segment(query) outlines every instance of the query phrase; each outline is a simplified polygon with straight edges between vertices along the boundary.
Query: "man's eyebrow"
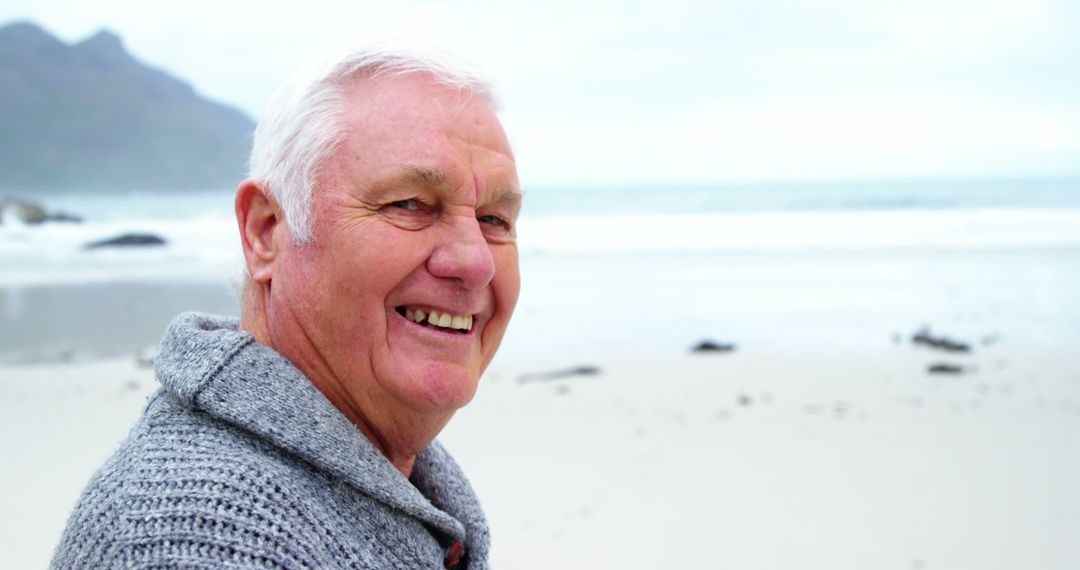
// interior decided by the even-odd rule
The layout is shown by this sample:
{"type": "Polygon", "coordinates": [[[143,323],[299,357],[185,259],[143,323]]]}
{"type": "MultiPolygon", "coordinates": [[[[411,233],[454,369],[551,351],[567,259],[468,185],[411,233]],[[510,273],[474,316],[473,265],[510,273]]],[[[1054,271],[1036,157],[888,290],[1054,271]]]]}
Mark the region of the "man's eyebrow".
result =
{"type": "Polygon", "coordinates": [[[513,207],[519,207],[523,200],[523,193],[519,190],[507,187],[495,192],[488,204],[513,207]]]}
{"type": "MultiPolygon", "coordinates": [[[[436,167],[431,167],[414,164],[404,164],[400,169],[398,175],[394,176],[388,181],[378,185],[387,190],[408,184],[431,188],[438,188],[446,183],[447,175],[444,171],[436,167]]],[[[523,194],[521,190],[508,186],[495,191],[487,203],[493,205],[519,207],[523,200],[523,194]]]]}
{"type": "Polygon", "coordinates": [[[441,186],[446,181],[446,173],[438,168],[432,168],[411,164],[405,166],[404,171],[405,177],[413,182],[418,183],[424,186],[433,187],[441,186]]]}
{"type": "Polygon", "coordinates": [[[383,199],[387,195],[393,194],[405,187],[416,189],[423,188],[435,189],[444,184],[447,177],[445,172],[437,168],[405,163],[395,168],[383,178],[375,182],[366,192],[370,201],[375,202],[383,199]]]}

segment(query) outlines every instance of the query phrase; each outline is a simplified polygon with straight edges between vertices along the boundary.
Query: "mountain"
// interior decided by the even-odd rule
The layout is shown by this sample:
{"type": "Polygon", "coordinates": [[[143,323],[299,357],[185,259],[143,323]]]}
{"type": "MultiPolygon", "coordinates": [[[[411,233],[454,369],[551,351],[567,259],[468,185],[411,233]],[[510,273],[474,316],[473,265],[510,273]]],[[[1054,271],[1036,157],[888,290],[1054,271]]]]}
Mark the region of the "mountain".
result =
{"type": "Polygon", "coordinates": [[[67,189],[163,190],[231,188],[243,177],[254,122],[236,109],[201,98],[187,83],[134,60],[116,35],[104,30],[74,45],[65,44],[34,24],[23,22],[0,27],[0,191],[67,189]]]}

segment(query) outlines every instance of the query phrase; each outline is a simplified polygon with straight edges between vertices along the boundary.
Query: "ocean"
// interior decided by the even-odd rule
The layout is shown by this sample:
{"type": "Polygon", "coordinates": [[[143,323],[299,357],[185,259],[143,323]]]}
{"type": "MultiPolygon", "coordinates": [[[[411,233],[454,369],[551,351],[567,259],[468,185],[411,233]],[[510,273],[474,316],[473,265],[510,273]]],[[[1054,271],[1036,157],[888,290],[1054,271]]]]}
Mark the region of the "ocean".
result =
{"type": "MultiPolygon", "coordinates": [[[[1068,346],[1080,337],[1080,180],[989,180],[949,182],[710,185],[673,187],[527,189],[524,212],[518,226],[523,280],[522,297],[502,351],[520,356],[562,355],[567,361],[583,362],[599,354],[677,354],[703,338],[733,343],[741,350],[882,351],[923,326],[975,342],[991,339],[1036,346],[1068,346]]],[[[237,313],[229,284],[240,262],[230,191],[163,194],[134,193],[58,194],[35,197],[49,209],[82,216],[85,223],[25,226],[8,217],[0,227],[0,363],[77,360],[152,350],[170,316],[184,309],[237,313]],[[168,242],[162,247],[85,250],[88,242],[132,232],[157,234],[168,242]]]]}

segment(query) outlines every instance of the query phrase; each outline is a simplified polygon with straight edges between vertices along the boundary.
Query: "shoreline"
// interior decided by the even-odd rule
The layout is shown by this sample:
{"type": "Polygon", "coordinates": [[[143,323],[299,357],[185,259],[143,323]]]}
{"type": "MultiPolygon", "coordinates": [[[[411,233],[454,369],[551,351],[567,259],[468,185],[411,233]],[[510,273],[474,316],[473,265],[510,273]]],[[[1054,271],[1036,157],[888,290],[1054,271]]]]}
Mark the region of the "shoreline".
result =
{"type": "Polygon", "coordinates": [[[167,325],[178,314],[190,309],[221,314],[239,314],[238,302],[226,282],[166,282],[133,280],[95,283],[52,284],[21,287],[0,287],[0,365],[93,361],[131,355],[137,356],[155,352],[167,325]]]}
{"type": "MultiPolygon", "coordinates": [[[[873,351],[890,344],[892,335],[907,337],[928,324],[937,332],[977,341],[986,336],[1003,336],[1007,341],[1037,350],[1080,343],[1080,302],[1072,290],[1080,278],[1080,250],[1040,251],[1003,251],[974,254],[955,252],[862,253],[829,251],[791,252],[701,252],[618,254],[595,253],[566,254],[522,253],[521,268],[523,287],[515,315],[500,353],[516,359],[550,354],[612,357],[645,351],[649,357],[675,354],[704,339],[736,343],[740,349],[844,351],[873,351]]],[[[138,354],[157,345],[169,320],[186,310],[237,315],[238,303],[224,274],[215,279],[143,279],[118,272],[112,281],[58,283],[21,286],[0,285],[0,364],[138,354]]]]}

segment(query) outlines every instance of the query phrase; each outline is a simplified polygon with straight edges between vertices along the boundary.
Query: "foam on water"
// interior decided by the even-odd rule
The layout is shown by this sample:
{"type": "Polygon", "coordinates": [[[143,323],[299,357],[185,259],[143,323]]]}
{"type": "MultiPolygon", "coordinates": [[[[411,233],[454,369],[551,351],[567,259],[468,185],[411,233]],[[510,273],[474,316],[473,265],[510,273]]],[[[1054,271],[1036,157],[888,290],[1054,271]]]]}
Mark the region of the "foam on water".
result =
{"type": "Polygon", "coordinates": [[[747,251],[894,251],[898,250],[965,251],[1080,247],[1080,210],[897,210],[877,211],[772,212],[593,216],[572,216],[523,219],[520,225],[520,241],[525,252],[552,253],[595,253],[747,251]]]}
{"type": "MultiPolygon", "coordinates": [[[[118,215],[118,210],[95,212],[95,208],[72,211],[89,212],[84,223],[49,223],[32,226],[21,224],[9,216],[0,227],[0,258],[4,266],[0,274],[0,286],[58,283],[81,283],[117,280],[219,281],[229,277],[239,261],[235,222],[225,202],[216,208],[176,208],[170,218],[166,212],[130,211],[125,215],[118,215]],[[131,233],[153,234],[167,241],[165,246],[86,249],[86,244],[131,233]]],[[[103,202],[116,200],[110,197],[103,202]]]]}
{"type": "MultiPolygon", "coordinates": [[[[934,251],[970,251],[1080,248],[1080,210],[1020,209],[974,210],[939,210],[828,211],[596,215],[592,216],[523,216],[518,225],[522,256],[549,254],[723,252],[934,251]]],[[[232,276],[241,259],[233,214],[221,207],[175,218],[137,217],[88,221],[82,224],[48,224],[33,226],[7,223],[0,227],[0,258],[3,262],[0,285],[91,282],[115,280],[224,281],[232,276]],[[167,246],[85,250],[86,243],[127,233],[151,233],[166,239],[167,246]]]]}

